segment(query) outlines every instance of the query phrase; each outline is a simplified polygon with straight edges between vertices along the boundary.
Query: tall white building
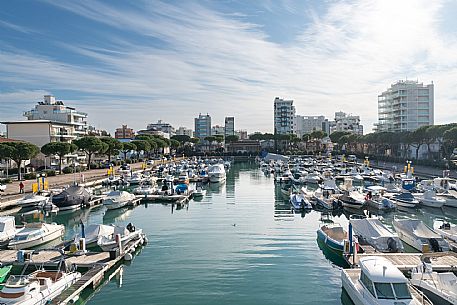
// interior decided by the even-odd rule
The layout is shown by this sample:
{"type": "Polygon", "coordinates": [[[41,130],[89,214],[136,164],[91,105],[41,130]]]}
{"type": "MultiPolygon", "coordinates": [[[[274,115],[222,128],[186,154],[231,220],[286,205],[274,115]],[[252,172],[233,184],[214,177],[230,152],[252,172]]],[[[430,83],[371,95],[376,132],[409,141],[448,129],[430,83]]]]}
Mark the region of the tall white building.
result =
{"type": "Polygon", "coordinates": [[[322,130],[328,134],[329,132],[329,127],[328,120],[323,116],[308,116],[296,115],[294,119],[294,132],[297,136],[301,138],[304,134],[308,134],[314,131],[322,130]]]}
{"type": "Polygon", "coordinates": [[[417,81],[404,81],[400,80],[378,96],[378,123],[375,124],[375,130],[380,132],[385,131],[397,132],[406,131],[413,131],[419,127],[434,124],[434,83],[426,85],[417,81]]]}
{"type": "Polygon", "coordinates": [[[331,122],[330,127],[330,133],[337,132],[337,131],[342,132],[349,132],[360,135],[363,135],[363,127],[360,123],[360,116],[356,116],[351,114],[347,114],[341,111],[337,112],[335,112],[335,118],[334,122],[331,122]]]}
{"type": "Polygon", "coordinates": [[[286,100],[276,97],[274,101],[274,134],[294,134],[294,124],[295,110],[295,106],[293,106],[293,100],[286,100]]]}

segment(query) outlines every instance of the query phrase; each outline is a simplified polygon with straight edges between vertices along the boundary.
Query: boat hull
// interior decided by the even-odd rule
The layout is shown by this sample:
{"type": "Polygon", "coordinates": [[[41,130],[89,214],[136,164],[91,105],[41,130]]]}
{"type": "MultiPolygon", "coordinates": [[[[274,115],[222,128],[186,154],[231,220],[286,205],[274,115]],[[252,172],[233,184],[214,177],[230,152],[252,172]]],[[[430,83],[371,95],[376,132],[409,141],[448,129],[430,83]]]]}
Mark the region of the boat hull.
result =
{"type": "Polygon", "coordinates": [[[22,241],[18,243],[19,242],[13,242],[11,241],[8,246],[8,248],[17,250],[28,249],[36,247],[47,243],[55,240],[62,237],[64,233],[64,228],[60,228],[47,235],[44,237],[39,237],[32,240],[22,241]]]}

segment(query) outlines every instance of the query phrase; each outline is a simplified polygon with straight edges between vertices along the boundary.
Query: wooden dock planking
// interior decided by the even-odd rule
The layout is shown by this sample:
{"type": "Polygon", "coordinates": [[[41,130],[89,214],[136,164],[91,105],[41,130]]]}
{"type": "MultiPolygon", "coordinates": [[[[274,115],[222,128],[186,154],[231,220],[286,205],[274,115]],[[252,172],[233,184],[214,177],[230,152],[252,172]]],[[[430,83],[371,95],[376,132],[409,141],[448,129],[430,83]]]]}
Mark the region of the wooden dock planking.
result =
{"type": "MultiPolygon", "coordinates": [[[[421,263],[421,258],[423,254],[419,253],[374,253],[372,254],[358,254],[355,264],[358,265],[360,258],[371,256],[378,256],[386,258],[402,271],[408,271],[415,267],[421,263]]],[[[430,258],[435,271],[457,271],[457,257],[453,255],[448,256],[432,257],[430,258]]]]}

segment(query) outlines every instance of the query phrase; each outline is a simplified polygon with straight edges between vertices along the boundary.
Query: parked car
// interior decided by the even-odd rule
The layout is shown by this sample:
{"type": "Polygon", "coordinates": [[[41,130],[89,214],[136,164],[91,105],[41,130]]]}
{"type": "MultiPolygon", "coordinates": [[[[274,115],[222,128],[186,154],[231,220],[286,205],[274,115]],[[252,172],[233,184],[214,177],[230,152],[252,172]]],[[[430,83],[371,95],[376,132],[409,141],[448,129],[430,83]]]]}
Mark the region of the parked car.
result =
{"type": "Polygon", "coordinates": [[[348,161],[349,162],[357,162],[357,157],[354,155],[349,155],[347,159],[348,161]]]}
{"type": "Polygon", "coordinates": [[[154,165],[154,160],[148,160],[147,163],[147,165],[151,165],[150,166],[154,165]]]}

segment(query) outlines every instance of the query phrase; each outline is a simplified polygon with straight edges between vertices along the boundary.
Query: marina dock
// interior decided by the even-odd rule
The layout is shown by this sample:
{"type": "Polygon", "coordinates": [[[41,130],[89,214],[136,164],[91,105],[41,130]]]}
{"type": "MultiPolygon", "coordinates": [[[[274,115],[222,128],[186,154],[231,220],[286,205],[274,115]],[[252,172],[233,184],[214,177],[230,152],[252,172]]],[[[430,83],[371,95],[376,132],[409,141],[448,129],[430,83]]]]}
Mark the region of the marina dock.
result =
{"type": "MultiPolygon", "coordinates": [[[[73,302],[78,299],[80,293],[88,287],[95,288],[101,283],[107,273],[120,263],[124,259],[127,254],[131,255],[146,242],[143,238],[138,238],[125,245],[122,253],[113,258],[109,252],[89,252],[80,255],[72,254],[64,254],[65,264],[68,266],[75,266],[78,270],[83,269],[88,269],[82,276],[82,277],[60,295],[51,302],[51,304],[68,304],[73,302]]],[[[29,259],[22,262],[17,261],[17,250],[6,250],[0,251],[0,262],[5,265],[11,264],[15,266],[26,267],[58,267],[62,259],[62,251],[57,250],[32,250],[26,252],[30,253],[29,259]]]]}
{"type": "Polygon", "coordinates": [[[421,258],[425,256],[425,257],[429,257],[431,262],[433,266],[433,270],[439,272],[457,272],[457,255],[452,252],[430,253],[425,254],[419,253],[387,253],[373,252],[375,253],[357,254],[354,261],[352,256],[345,258],[348,264],[353,267],[358,267],[360,258],[371,256],[376,256],[383,257],[387,259],[393,263],[397,268],[403,272],[408,272],[413,268],[417,266],[422,262],[421,258]]]}

